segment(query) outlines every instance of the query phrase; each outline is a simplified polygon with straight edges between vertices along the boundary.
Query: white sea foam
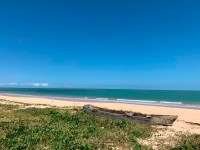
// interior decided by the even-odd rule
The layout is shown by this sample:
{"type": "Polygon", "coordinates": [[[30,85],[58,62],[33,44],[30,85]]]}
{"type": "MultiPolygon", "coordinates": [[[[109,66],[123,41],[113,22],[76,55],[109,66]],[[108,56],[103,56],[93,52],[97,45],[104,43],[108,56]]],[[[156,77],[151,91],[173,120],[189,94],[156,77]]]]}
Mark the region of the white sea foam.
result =
{"type": "Polygon", "coordinates": [[[139,100],[125,99],[117,99],[117,101],[124,101],[131,102],[135,102],[148,103],[157,103],[159,101],[155,101],[145,100],[139,100]]]}
{"type": "Polygon", "coordinates": [[[183,103],[181,102],[174,102],[164,101],[160,101],[161,104],[176,104],[181,105],[183,103]]]}
{"type": "Polygon", "coordinates": [[[107,98],[94,98],[97,100],[110,100],[107,98]]]}

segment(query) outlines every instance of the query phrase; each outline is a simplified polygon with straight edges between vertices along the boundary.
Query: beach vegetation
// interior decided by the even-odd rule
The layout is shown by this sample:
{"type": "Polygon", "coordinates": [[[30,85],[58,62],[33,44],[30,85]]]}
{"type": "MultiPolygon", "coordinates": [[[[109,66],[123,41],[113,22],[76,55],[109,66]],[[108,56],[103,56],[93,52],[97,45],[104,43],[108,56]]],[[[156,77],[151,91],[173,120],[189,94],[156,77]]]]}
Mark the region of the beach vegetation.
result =
{"type": "Polygon", "coordinates": [[[200,136],[199,134],[195,134],[189,135],[182,134],[181,137],[180,144],[176,147],[171,148],[171,150],[200,150],[200,136]]]}
{"type": "MultiPolygon", "coordinates": [[[[141,145],[138,141],[138,139],[146,140],[152,137],[158,130],[158,128],[147,125],[141,124],[126,120],[117,120],[105,117],[92,115],[87,113],[83,112],[81,108],[32,108],[15,105],[4,104],[0,104],[0,149],[26,150],[39,149],[67,149],[74,150],[78,149],[82,150],[105,149],[119,149],[148,150],[153,149],[149,146],[141,145]]],[[[172,150],[200,150],[200,135],[186,135],[181,135],[176,147],[166,147],[172,150]]]]}
{"type": "Polygon", "coordinates": [[[1,104],[0,107],[1,112],[0,125],[0,149],[21,149],[19,150],[28,149],[79,149],[83,150],[98,149],[113,149],[117,148],[134,149],[150,149],[146,147],[141,145],[137,141],[138,137],[144,139],[150,137],[154,129],[152,127],[135,123],[128,121],[123,121],[111,119],[109,118],[91,115],[85,113],[80,109],[70,109],[48,108],[34,108],[18,109],[15,107],[1,104]]]}

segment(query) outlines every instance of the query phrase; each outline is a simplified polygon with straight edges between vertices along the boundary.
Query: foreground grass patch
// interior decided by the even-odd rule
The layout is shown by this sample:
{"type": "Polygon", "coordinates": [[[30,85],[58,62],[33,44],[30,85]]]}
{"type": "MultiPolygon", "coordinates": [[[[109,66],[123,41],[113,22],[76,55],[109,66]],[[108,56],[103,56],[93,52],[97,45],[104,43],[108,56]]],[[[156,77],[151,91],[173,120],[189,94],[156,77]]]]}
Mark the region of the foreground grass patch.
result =
{"type": "Polygon", "coordinates": [[[173,150],[200,150],[200,135],[199,135],[193,134],[195,135],[182,135],[181,137],[181,141],[179,145],[180,146],[178,146],[170,149],[173,150]]]}
{"type": "Polygon", "coordinates": [[[129,148],[138,149],[148,149],[144,147],[137,142],[137,138],[142,138],[144,139],[150,137],[154,129],[152,127],[131,122],[127,121],[121,121],[103,117],[90,115],[85,113],[81,110],[72,109],[72,110],[61,109],[51,108],[46,108],[40,109],[38,108],[20,109],[17,110],[11,107],[2,105],[0,107],[1,114],[0,123],[0,149],[66,149],[107,149],[116,148],[131,149],[129,148]],[[7,112],[7,108],[12,111],[7,112]]]}

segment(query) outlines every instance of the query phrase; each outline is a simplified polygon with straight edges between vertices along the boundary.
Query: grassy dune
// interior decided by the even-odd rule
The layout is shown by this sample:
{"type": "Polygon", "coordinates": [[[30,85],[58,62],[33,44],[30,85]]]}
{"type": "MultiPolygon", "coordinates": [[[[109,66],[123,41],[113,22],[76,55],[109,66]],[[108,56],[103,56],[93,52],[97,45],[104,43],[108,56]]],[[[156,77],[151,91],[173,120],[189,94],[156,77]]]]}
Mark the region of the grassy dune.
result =
{"type": "MultiPolygon", "coordinates": [[[[140,124],[127,121],[123,121],[115,120],[103,117],[86,114],[80,109],[76,109],[42,108],[22,108],[18,105],[0,104],[0,149],[16,149],[20,150],[27,149],[77,149],[85,150],[94,149],[134,149],[138,150],[142,149],[151,149],[151,147],[147,147],[140,144],[137,141],[138,138],[143,139],[150,138],[157,129],[150,126],[140,124]]],[[[191,135],[193,136],[187,137],[183,136],[181,141],[179,145],[175,148],[170,148],[174,150],[177,149],[183,150],[188,149],[200,149],[200,136],[196,135],[191,135]]]]}

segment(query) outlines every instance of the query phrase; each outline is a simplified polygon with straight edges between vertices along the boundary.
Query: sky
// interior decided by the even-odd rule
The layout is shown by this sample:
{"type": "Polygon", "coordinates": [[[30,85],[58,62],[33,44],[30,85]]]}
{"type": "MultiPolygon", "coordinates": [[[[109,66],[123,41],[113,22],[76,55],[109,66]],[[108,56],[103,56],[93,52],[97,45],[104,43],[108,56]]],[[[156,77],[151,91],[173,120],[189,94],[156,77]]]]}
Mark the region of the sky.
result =
{"type": "Polygon", "coordinates": [[[65,0],[7,0],[5,1],[0,1],[0,87],[71,87],[120,88],[147,89],[193,89],[200,90],[200,0],[124,0],[75,0],[71,1],[65,0]]]}

